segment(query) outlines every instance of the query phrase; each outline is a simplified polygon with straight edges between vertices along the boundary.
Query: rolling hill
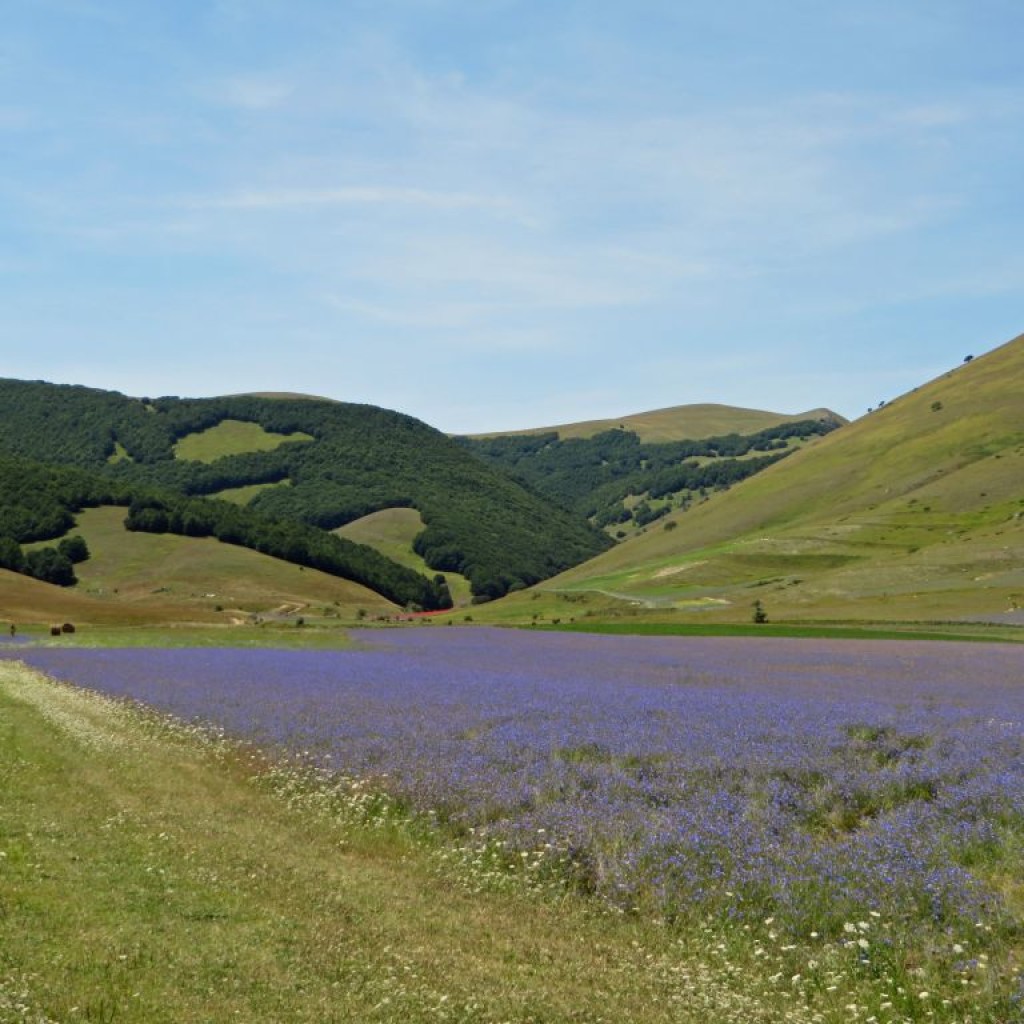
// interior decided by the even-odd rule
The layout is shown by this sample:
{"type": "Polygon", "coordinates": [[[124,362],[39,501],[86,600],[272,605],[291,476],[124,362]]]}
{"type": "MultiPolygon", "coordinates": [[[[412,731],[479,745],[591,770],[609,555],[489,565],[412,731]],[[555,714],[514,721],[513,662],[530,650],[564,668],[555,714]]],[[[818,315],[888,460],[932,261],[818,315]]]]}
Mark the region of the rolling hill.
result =
{"type": "Polygon", "coordinates": [[[508,597],[493,608],[499,618],[534,620],[550,601],[581,614],[715,621],[749,621],[755,600],[777,620],[1024,620],[1024,336],[956,368],[850,424],[822,410],[790,417],[718,406],[684,407],[589,424],[474,439],[450,438],[409,417],[379,409],[298,396],[136,400],[111,392],[33,382],[0,381],[0,469],[26,483],[0,495],[0,513],[19,545],[64,536],[75,519],[94,556],[77,567],[79,585],[53,599],[56,588],[0,570],[0,615],[33,607],[89,621],[162,619],[219,622],[276,610],[318,609],[318,615],[387,614],[398,609],[375,583],[372,590],[319,572],[311,555],[304,570],[281,561],[322,544],[370,545],[383,575],[429,587],[431,573],[449,573],[459,599],[508,597]],[[629,512],[632,529],[618,546],[585,521],[601,522],[601,501],[629,512]],[[726,475],[704,486],[688,475],[682,492],[668,476],[717,467],[726,475]],[[702,442],[682,441],[681,433],[703,434],[702,442]],[[55,506],[43,500],[52,490],[63,495],[55,506]],[[746,479],[742,461],[760,463],[746,479]],[[120,532],[125,519],[137,532],[120,532]]]}
{"type": "Polygon", "coordinates": [[[88,508],[78,514],[73,534],[86,539],[91,557],[75,567],[79,583],[73,588],[56,587],[21,575],[0,570],[0,620],[19,622],[71,622],[81,625],[205,624],[226,626],[258,623],[333,620],[354,621],[362,614],[373,617],[396,615],[401,609],[366,587],[316,570],[305,569],[242,547],[220,543],[213,539],[124,531],[125,507],[88,508]]]}
{"type": "Polygon", "coordinates": [[[974,359],[810,445],[724,493],[719,493],[544,585],[544,589],[615,596],[630,606],[673,613],[692,608],[712,617],[749,619],[752,602],[760,600],[770,616],[790,618],[854,617],[884,619],[1013,618],[1024,601],[1024,342],[1024,335],[983,356],[974,359]]]}
{"type": "MultiPolygon", "coordinates": [[[[0,384],[0,456],[74,468],[116,483],[136,497],[128,524],[135,530],[214,536],[318,568],[338,569],[335,554],[344,546],[352,558],[352,543],[324,533],[385,508],[411,508],[419,512],[424,525],[415,538],[415,551],[435,573],[456,572],[469,579],[474,597],[488,599],[542,580],[604,549],[611,541],[583,519],[480,461],[444,434],[410,417],[378,408],[306,398],[235,397],[211,399],[133,399],[110,391],[4,379],[0,384]],[[319,541],[282,524],[301,524],[324,534],[319,541]],[[330,549],[330,558],[307,554],[314,548],[330,549]],[[222,495],[230,501],[214,503],[201,500],[222,495]],[[308,553],[291,558],[293,548],[308,553]]],[[[379,560],[373,574],[350,576],[374,587],[381,573],[406,581],[413,575],[436,590],[436,582],[392,561],[390,571],[379,560]]],[[[390,598],[429,607],[444,607],[441,593],[413,597],[405,581],[398,589],[382,590],[390,598]]]]}
{"type": "Polygon", "coordinates": [[[579,438],[588,439],[606,431],[620,429],[635,433],[643,443],[657,443],[735,434],[748,435],[788,422],[830,419],[842,422],[841,417],[827,409],[821,408],[795,414],[786,414],[711,403],[678,406],[630,414],[615,418],[598,419],[513,431],[487,432],[470,436],[475,439],[485,439],[555,433],[561,439],[579,438]]]}
{"type": "Polygon", "coordinates": [[[829,413],[818,419],[783,422],[751,434],[730,433],[725,435],[644,443],[636,432],[619,427],[587,437],[560,438],[556,433],[460,439],[461,443],[481,459],[619,537],[628,536],[627,529],[643,527],[713,491],[726,488],[763,470],[812,438],[831,432],[843,421],[829,413]]]}

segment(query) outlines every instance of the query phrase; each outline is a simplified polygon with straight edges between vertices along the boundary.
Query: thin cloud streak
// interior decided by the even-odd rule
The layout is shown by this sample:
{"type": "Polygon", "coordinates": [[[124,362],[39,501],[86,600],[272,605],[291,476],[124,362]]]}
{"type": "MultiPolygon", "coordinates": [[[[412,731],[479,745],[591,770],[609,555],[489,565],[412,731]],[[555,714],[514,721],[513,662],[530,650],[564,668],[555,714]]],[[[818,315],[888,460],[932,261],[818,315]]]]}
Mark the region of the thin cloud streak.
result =
{"type": "Polygon", "coordinates": [[[512,205],[508,200],[497,197],[403,187],[377,186],[348,186],[336,188],[306,188],[302,187],[261,190],[244,190],[227,195],[191,198],[181,201],[182,206],[199,209],[254,210],[272,210],[305,207],[369,206],[404,206],[446,210],[477,209],[508,210],[512,205]]]}

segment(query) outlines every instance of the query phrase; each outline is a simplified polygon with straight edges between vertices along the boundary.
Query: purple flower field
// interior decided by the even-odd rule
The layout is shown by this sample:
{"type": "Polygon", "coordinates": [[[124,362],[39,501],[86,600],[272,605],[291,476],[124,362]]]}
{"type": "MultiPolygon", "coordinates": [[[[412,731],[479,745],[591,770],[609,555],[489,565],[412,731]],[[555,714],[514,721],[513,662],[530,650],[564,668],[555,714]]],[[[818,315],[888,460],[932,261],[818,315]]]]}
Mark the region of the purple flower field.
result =
{"type": "Polygon", "coordinates": [[[508,853],[547,851],[583,885],[622,907],[642,906],[664,916],[711,913],[749,922],[770,914],[790,933],[840,933],[844,923],[872,911],[909,928],[926,923],[945,933],[999,923],[1005,836],[1024,822],[1024,650],[1010,645],[773,639],[609,637],[469,628],[357,632],[362,649],[349,651],[16,649],[8,653],[56,677],[220,727],[232,734],[369,782],[475,840],[502,840],[508,853]]]}

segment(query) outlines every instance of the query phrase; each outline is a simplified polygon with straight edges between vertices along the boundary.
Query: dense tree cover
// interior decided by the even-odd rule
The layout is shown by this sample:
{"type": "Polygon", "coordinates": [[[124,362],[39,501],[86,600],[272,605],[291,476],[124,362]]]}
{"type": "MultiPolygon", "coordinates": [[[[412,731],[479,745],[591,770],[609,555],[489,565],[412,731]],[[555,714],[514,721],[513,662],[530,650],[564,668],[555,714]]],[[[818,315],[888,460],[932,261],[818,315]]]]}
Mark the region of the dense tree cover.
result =
{"type": "Polygon", "coordinates": [[[141,462],[173,458],[173,439],[166,424],[152,414],[144,401],[127,398],[121,394],[77,386],[59,386],[39,381],[31,382],[0,379],[0,453],[34,461],[92,467],[105,462],[115,454],[115,442],[119,442],[131,458],[141,462]]]}
{"type": "Polygon", "coordinates": [[[22,551],[21,544],[60,537],[72,527],[75,513],[83,508],[103,504],[128,504],[128,492],[123,484],[74,468],[42,465],[18,461],[0,460],[0,567],[33,576],[44,581],[65,586],[73,585],[76,581],[73,564],[89,558],[87,545],[81,537],[64,538],[57,547],[38,548],[27,553],[22,551]]]}
{"type": "Polygon", "coordinates": [[[213,495],[224,489],[256,484],[280,483],[254,496],[250,507],[265,518],[299,522],[327,530],[386,507],[415,507],[426,524],[415,545],[432,568],[442,571],[457,567],[470,579],[475,595],[486,598],[544,579],[607,548],[608,539],[578,515],[481,461],[453,440],[414,418],[371,406],[302,399],[272,399],[244,396],[209,399],[131,399],[115,393],[29,382],[3,381],[0,388],[0,450],[43,461],[90,466],[135,489],[141,486],[193,496],[213,495]],[[228,456],[209,464],[174,460],[175,441],[216,425],[226,419],[253,422],[274,433],[305,432],[315,441],[286,443],[271,451],[228,456]],[[130,459],[110,463],[119,444],[130,459]],[[61,411],[55,421],[46,418],[48,404],[61,411]]]}
{"type": "Polygon", "coordinates": [[[89,559],[90,553],[87,543],[83,537],[79,535],[63,538],[57,545],[57,551],[73,564],[81,563],[89,559]]]}
{"type": "Polygon", "coordinates": [[[74,524],[74,514],[84,508],[102,505],[127,505],[130,499],[130,490],[124,483],[71,467],[45,465],[19,460],[0,459],[0,535],[20,544],[57,538],[66,533],[74,524]]]}
{"type": "Polygon", "coordinates": [[[72,586],[78,581],[71,561],[56,548],[52,547],[44,547],[30,551],[25,555],[24,568],[25,573],[42,581],[61,586],[72,586]]]}
{"type": "Polygon", "coordinates": [[[839,426],[837,421],[826,419],[786,423],[748,435],[733,434],[696,440],[644,444],[635,432],[618,429],[605,431],[588,438],[560,439],[556,431],[532,435],[507,435],[484,439],[460,438],[460,443],[490,465],[503,469],[532,488],[604,527],[632,519],[641,526],[665,513],[649,506],[639,508],[639,515],[626,509],[621,502],[628,496],[646,495],[653,500],[685,491],[704,491],[722,488],[742,480],[787,454],[787,440],[825,434],[839,426]],[[699,464],[696,458],[714,458],[714,462],[699,464]],[[752,451],[766,454],[751,457],[752,451]]]}

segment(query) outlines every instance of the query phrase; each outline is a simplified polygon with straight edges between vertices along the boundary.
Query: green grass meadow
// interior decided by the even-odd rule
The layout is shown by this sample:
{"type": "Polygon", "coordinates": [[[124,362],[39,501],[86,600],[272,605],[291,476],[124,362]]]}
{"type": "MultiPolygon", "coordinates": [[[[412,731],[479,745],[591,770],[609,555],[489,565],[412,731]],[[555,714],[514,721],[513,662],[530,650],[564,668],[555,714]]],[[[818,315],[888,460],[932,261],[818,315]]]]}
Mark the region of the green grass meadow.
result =
{"type": "Polygon", "coordinates": [[[272,450],[287,442],[306,441],[314,440],[311,435],[301,432],[285,435],[267,431],[258,424],[235,420],[224,420],[211,428],[182,438],[175,446],[175,458],[210,463],[219,458],[230,455],[272,450]]]}

